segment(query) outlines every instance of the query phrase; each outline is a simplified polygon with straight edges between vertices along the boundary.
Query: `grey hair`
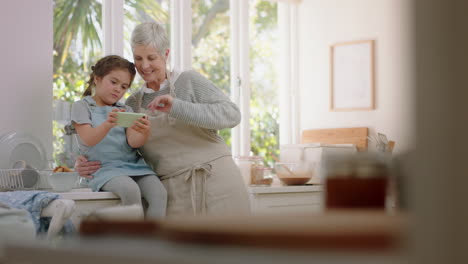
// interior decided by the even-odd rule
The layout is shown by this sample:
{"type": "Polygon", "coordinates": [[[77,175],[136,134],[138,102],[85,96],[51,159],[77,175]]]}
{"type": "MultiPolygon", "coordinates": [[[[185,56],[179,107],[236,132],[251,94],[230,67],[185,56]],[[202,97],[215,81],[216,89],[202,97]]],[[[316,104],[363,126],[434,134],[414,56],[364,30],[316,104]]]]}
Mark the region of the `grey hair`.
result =
{"type": "Polygon", "coordinates": [[[131,46],[133,51],[136,46],[142,45],[147,46],[149,45],[156,49],[156,50],[164,59],[166,50],[170,49],[170,45],[167,34],[164,28],[161,24],[154,22],[145,22],[136,26],[133,31],[131,37],[131,46]]]}

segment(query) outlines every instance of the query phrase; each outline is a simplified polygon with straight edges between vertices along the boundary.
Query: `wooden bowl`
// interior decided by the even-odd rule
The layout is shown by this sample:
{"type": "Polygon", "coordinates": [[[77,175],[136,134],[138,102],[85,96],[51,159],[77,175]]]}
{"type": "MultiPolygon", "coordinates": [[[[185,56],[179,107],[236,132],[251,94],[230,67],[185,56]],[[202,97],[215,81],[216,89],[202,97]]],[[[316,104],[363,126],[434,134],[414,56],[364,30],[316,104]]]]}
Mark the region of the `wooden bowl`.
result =
{"type": "Polygon", "coordinates": [[[300,177],[296,178],[292,177],[286,177],[280,178],[279,176],[280,181],[284,184],[289,185],[302,185],[307,183],[311,178],[309,176],[308,178],[300,177]]]}

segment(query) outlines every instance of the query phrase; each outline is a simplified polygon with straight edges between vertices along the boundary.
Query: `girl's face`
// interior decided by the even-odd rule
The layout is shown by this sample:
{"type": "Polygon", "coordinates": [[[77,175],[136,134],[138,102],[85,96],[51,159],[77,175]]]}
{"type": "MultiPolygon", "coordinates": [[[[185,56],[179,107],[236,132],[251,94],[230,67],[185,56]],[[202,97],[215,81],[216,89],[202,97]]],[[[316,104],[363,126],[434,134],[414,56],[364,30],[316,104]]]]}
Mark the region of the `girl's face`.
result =
{"type": "Polygon", "coordinates": [[[133,50],[134,63],[138,72],[146,83],[155,83],[158,87],[166,78],[166,62],[169,54],[169,50],[166,51],[164,57],[159,54],[156,49],[149,45],[148,46],[142,45],[137,45],[133,50]]]}
{"type": "Polygon", "coordinates": [[[121,69],[112,70],[112,71],[103,77],[96,77],[95,80],[96,89],[93,98],[96,102],[98,106],[111,106],[120,100],[130,86],[131,78],[131,74],[126,70],[121,69]]]}

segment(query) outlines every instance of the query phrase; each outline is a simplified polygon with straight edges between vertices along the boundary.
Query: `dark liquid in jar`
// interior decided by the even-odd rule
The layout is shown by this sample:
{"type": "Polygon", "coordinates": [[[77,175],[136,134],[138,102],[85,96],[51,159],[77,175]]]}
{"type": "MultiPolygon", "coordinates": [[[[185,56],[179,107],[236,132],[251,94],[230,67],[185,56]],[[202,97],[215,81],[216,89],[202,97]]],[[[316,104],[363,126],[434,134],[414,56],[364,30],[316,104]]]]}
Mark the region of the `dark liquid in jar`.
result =
{"type": "Polygon", "coordinates": [[[387,187],[387,177],[363,178],[354,178],[328,178],[326,185],[326,208],[385,208],[386,193],[387,187]]]}

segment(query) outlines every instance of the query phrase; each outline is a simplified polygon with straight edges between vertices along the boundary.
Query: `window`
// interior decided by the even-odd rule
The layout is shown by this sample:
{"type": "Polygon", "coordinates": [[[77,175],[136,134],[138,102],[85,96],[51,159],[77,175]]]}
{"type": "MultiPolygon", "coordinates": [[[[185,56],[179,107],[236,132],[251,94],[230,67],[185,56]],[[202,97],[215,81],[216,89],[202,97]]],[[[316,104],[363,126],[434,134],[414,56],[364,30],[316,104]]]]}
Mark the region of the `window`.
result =
{"type": "MultiPolygon", "coordinates": [[[[192,39],[191,44],[192,52],[192,65],[193,69],[206,77],[229,96],[231,90],[230,83],[230,33],[229,0],[214,1],[206,0],[192,0],[192,39]]],[[[224,139],[228,145],[231,145],[231,129],[224,129],[218,132],[224,139]]]]}
{"type": "Polygon", "coordinates": [[[249,15],[250,21],[249,25],[250,45],[250,85],[251,89],[250,104],[250,124],[251,150],[254,155],[263,156],[266,162],[273,166],[273,160],[272,155],[279,156],[279,120],[278,83],[279,47],[277,9],[277,3],[269,1],[255,0],[250,2],[249,15]]]}
{"type": "MultiPolygon", "coordinates": [[[[129,44],[124,46],[123,43],[129,43],[131,30],[139,22],[153,20],[166,24],[169,31],[169,8],[170,0],[128,0],[124,1],[110,0],[82,0],[78,1],[54,0],[54,74],[53,79],[54,113],[53,129],[54,141],[54,150],[53,154],[55,161],[59,164],[65,164],[72,167],[74,162],[73,154],[78,152],[74,141],[67,126],[69,118],[71,103],[80,99],[85,89],[90,73],[90,67],[101,57],[110,53],[122,55],[131,61],[133,61],[129,44]],[[104,21],[110,21],[110,34],[105,35],[104,21]],[[122,9],[121,20],[116,14],[122,9]],[[114,6],[119,2],[124,6],[114,6]],[[120,30],[123,34],[116,34],[120,30]]],[[[133,89],[140,87],[142,82],[136,78],[133,89]]]]}
{"type": "Polygon", "coordinates": [[[69,119],[70,107],[71,103],[79,99],[84,91],[90,71],[90,66],[103,55],[102,44],[102,21],[101,17],[102,9],[102,1],[98,0],[78,1],[54,0],[54,27],[53,82],[54,114],[53,128],[54,142],[54,159],[60,164],[73,165],[72,149],[72,137],[66,132],[65,127],[69,119]]]}
{"type": "MultiPolygon", "coordinates": [[[[171,65],[177,69],[184,70],[192,68],[207,77],[233,99],[240,107],[243,117],[241,125],[233,129],[226,129],[219,132],[232,148],[234,155],[262,155],[271,164],[270,154],[278,155],[281,132],[281,143],[296,143],[294,137],[297,132],[297,117],[292,118],[293,108],[297,108],[293,96],[282,96],[295,94],[291,83],[283,80],[297,80],[292,64],[296,63],[293,45],[295,35],[285,33],[290,31],[290,24],[294,18],[294,9],[288,4],[265,0],[100,0],[75,1],[54,0],[55,5],[54,18],[54,92],[56,119],[54,126],[54,157],[60,162],[70,163],[72,159],[73,147],[63,128],[68,117],[70,103],[79,99],[84,89],[90,66],[99,58],[106,54],[118,54],[133,61],[130,48],[130,34],[135,25],[144,21],[157,21],[166,25],[171,41],[171,65]],[[276,65],[281,65],[282,71],[278,71],[276,65]]],[[[131,93],[141,86],[142,82],[137,76],[131,93]]]]}
{"type": "MultiPolygon", "coordinates": [[[[132,55],[130,39],[133,28],[138,24],[142,22],[152,21],[156,21],[164,25],[170,38],[170,0],[162,0],[158,1],[152,0],[125,0],[124,5],[123,32],[123,55],[128,61],[133,61],[133,55],[132,55]]],[[[127,93],[125,97],[126,98],[132,93],[138,90],[143,84],[142,78],[137,74],[131,88],[127,93]]]]}

